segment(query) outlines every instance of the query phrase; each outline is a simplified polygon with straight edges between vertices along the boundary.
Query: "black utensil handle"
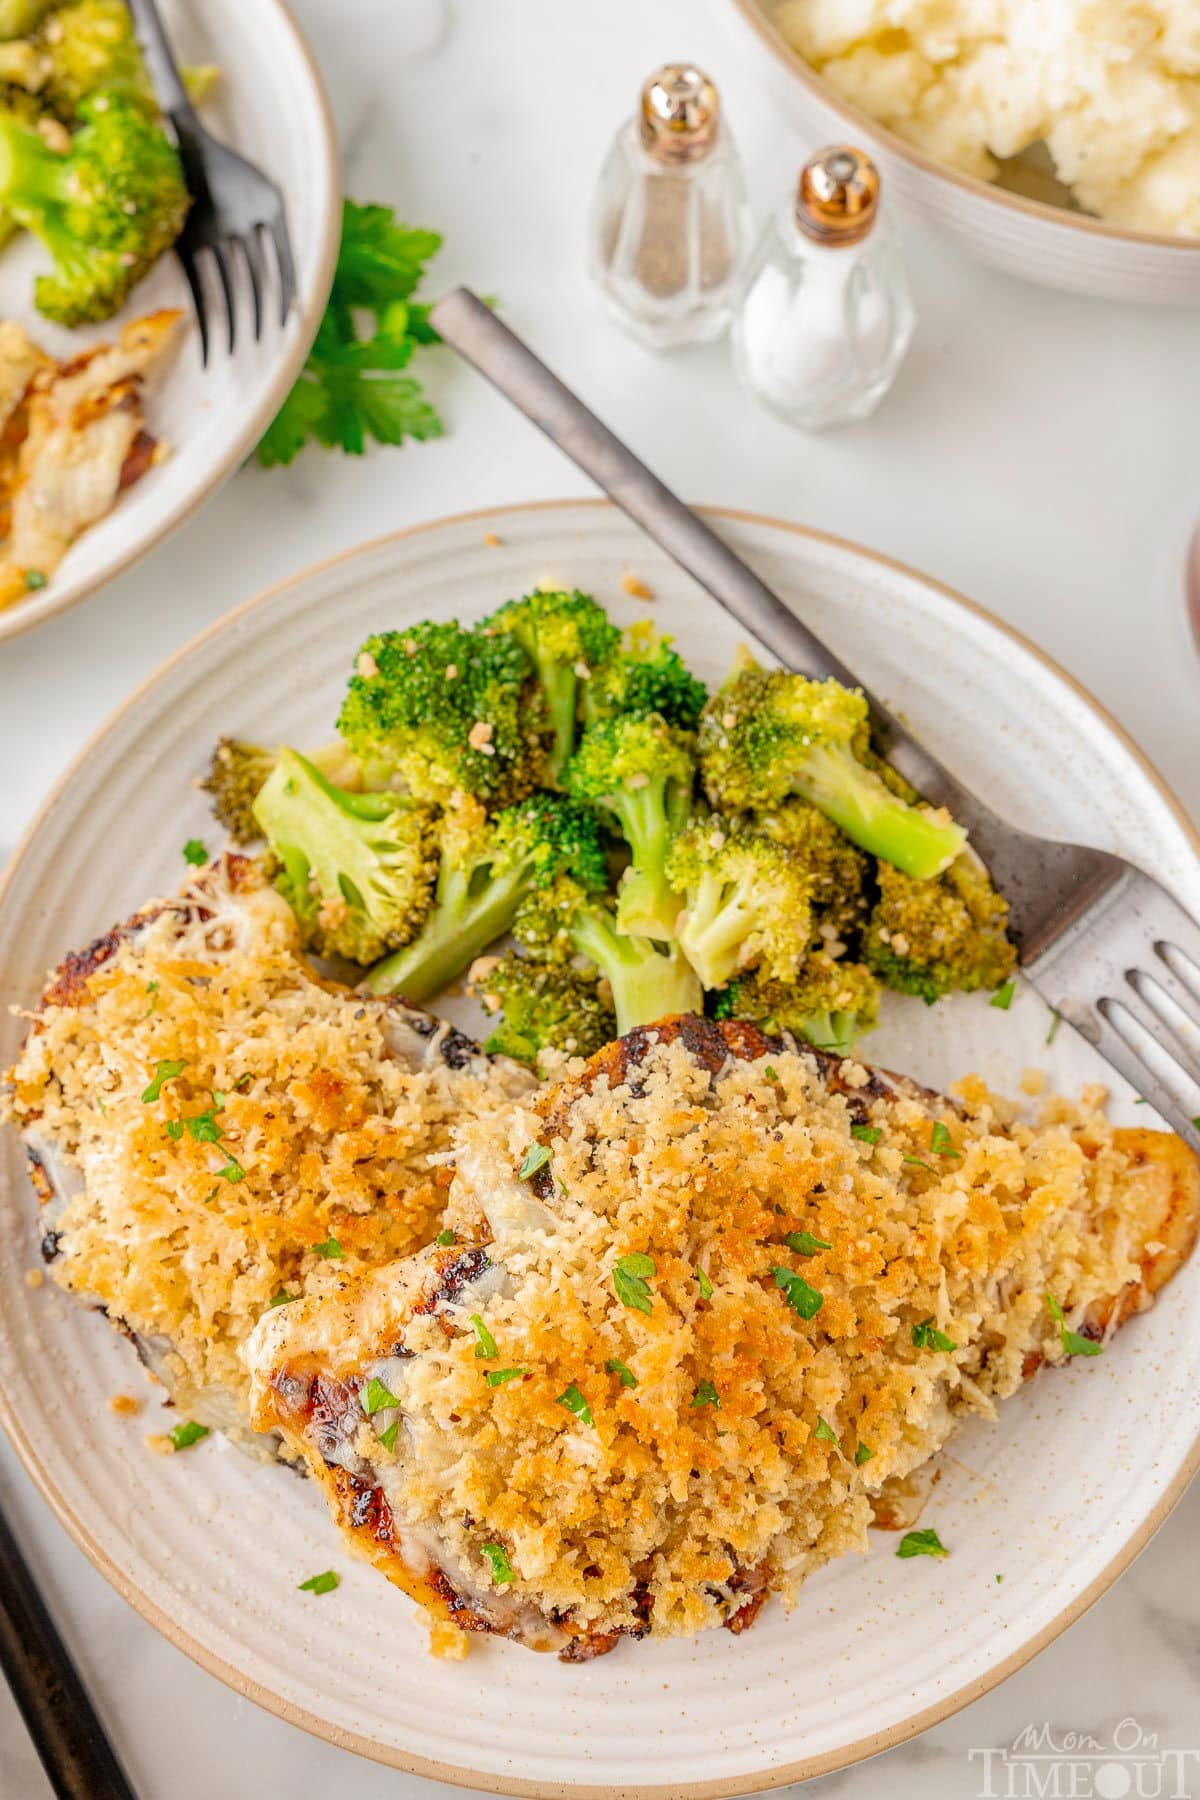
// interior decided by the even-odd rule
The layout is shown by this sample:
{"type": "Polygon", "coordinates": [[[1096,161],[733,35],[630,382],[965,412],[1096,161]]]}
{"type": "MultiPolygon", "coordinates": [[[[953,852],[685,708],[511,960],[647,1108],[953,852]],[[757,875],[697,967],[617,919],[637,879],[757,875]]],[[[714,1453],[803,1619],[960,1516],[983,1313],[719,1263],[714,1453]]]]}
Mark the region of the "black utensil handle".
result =
{"type": "Polygon", "coordinates": [[[172,115],[190,115],[193,109],[172,50],[155,0],[127,0],[139,46],[160,106],[164,113],[172,115]]]}
{"type": "Polygon", "coordinates": [[[0,1511],[0,1665],[58,1800],[138,1800],[118,1761],[67,1650],[62,1641],[4,1516],[0,1511]]]}

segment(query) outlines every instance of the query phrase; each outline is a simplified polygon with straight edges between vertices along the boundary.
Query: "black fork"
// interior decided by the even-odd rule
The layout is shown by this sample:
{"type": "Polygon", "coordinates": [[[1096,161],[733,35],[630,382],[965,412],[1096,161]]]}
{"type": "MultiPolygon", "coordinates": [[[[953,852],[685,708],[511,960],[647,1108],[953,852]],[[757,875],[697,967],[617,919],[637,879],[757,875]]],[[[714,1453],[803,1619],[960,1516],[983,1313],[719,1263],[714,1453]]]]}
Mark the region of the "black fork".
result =
{"type": "Polygon", "coordinates": [[[252,301],[254,340],[261,340],[268,272],[264,238],[272,239],[278,275],[280,322],[285,322],[295,297],[295,274],[282,191],[262,171],[213,137],[201,124],[182,81],[155,0],[127,0],[138,39],[162,111],[172,125],[192,203],[175,248],[190,289],[200,335],[202,362],[207,367],[210,341],[210,319],[199,260],[200,252],[210,251],[224,302],[229,353],[235,349],[237,326],[234,282],[237,256],[245,262],[252,301]]]}

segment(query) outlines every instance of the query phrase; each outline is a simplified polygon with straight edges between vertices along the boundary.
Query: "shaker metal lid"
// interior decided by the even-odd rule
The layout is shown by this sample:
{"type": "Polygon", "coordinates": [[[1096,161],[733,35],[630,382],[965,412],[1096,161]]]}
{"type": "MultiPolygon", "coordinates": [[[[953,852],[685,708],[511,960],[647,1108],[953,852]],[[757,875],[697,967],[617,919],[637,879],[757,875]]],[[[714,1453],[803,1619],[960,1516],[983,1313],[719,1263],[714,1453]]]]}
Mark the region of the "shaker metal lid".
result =
{"type": "Polygon", "coordinates": [[[700,159],[710,151],[719,134],[720,102],[716,87],[703,71],[688,63],[670,63],[662,66],[643,86],[641,97],[641,136],[643,144],[650,154],[665,162],[687,162],[700,159]]]}
{"type": "Polygon", "coordinates": [[[850,145],[834,145],[820,151],[804,166],[798,181],[795,211],[796,225],[810,237],[830,245],[848,245],[858,242],[871,231],[876,217],[880,188],[880,174],[868,155],[850,145]]]}

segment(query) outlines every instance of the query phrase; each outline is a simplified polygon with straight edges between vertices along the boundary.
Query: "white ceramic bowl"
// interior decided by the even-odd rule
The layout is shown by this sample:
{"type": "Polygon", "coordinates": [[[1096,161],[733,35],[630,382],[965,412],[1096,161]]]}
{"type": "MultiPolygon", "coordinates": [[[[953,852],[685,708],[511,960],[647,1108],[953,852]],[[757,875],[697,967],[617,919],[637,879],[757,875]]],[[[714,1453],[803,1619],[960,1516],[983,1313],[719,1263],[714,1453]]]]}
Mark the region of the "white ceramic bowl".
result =
{"type": "MultiPolygon", "coordinates": [[[[144,1393],[128,1343],[49,1282],[32,1291],[24,1277],[37,1258],[36,1208],[15,1133],[0,1132],[0,1420],[49,1505],[104,1574],[164,1634],[240,1692],[328,1739],[422,1776],[542,1800],[713,1800],[814,1777],[894,1744],[983,1693],[1077,1618],[1143,1546],[1200,1461],[1200,1258],[1095,1363],[1041,1374],[989,1424],[973,1419],[958,1435],[924,1519],[952,1549],[947,1560],[896,1560],[894,1538],[878,1533],[872,1552],[820,1570],[790,1617],[771,1605],[751,1632],[633,1645],[593,1663],[566,1665],[499,1640],[477,1642],[465,1663],[432,1660],[419,1611],[370,1567],[347,1558],[313,1483],[250,1462],[216,1437],[183,1457],[153,1457],[142,1440],[172,1417],[153,1400],[139,1419],[117,1416],[107,1403],[121,1389],[144,1393]],[[343,1575],[339,1591],[315,1600],[297,1584],[332,1565],[343,1575]]],[[[121,708],[57,785],[0,884],[0,1069],[12,1059],[27,1024],[8,1009],[35,999],[45,967],[181,877],[180,846],[191,834],[218,842],[202,796],[190,785],[220,732],[309,743],[328,733],[354,650],[368,632],[423,616],[472,618],[541,580],[593,590],[621,620],[649,614],[709,680],[724,672],[741,633],[613,507],[569,501],[465,516],[387,538],[313,569],[234,612],[178,654],[121,708]],[[649,605],[621,594],[624,573],[638,574],[655,594],[649,605]]],[[[1194,911],[1200,908],[1198,843],[1166,791],[1109,719],[1038,652],[934,582],[847,544],[761,518],[714,512],[715,526],[972,785],[1020,823],[1118,849],[1156,870],[1194,911]]],[[[892,997],[870,1056],[937,1085],[974,1067],[1014,1093],[1023,1066],[1041,1064],[1064,1092],[1106,1074],[1087,1045],[1066,1027],[1047,1046],[1048,1008],[1024,986],[1007,1012],[980,995],[956,995],[933,1009],[892,997]]],[[[1146,1123],[1129,1090],[1114,1077],[1115,1116],[1146,1123]]]]}
{"type": "Polygon", "coordinates": [[[811,138],[812,148],[846,139],[869,151],[904,204],[996,268],[1040,284],[1093,297],[1137,303],[1193,305],[1200,301],[1200,241],[1136,232],[1010,192],[957,171],[909,143],[842,98],[787,44],[769,17],[769,0],[729,0],[729,13],[740,42],[755,58],[760,75],[784,112],[811,138]]]}

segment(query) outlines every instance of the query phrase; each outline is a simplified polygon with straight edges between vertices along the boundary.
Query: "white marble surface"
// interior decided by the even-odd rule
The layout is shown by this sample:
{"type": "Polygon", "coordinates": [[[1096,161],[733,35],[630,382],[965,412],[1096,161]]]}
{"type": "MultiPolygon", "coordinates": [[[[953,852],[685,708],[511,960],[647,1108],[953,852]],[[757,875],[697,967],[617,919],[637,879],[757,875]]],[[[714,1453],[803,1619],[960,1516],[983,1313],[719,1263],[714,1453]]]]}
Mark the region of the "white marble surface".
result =
{"type": "MultiPolygon", "coordinates": [[[[298,0],[338,111],[349,189],[447,233],[437,279],[466,280],[501,297],[506,315],[687,496],[773,513],[863,540],[957,586],[1033,637],[1092,689],[1144,746],[1195,815],[1200,812],[1200,670],[1183,625],[1179,574],[1200,499],[1194,427],[1200,348],[1192,318],[1086,303],[997,277],[911,228],[906,239],[922,324],[899,386],[875,420],[836,438],[805,440],[760,414],[736,390],[723,346],[659,362],[622,340],[597,310],[582,277],[582,227],[591,178],[611,130],[649,68],[669,55],[694,55],[720,78],[761,209],[792,176],[805,146],[768,110],[734,51],[719,0],[606,0],[602,9],[546,0],[298,0]]],[[[445,441],[350,461],[310,452],[290,471],[246,470],[168,545],[86,607],[7,647],[0,662],[0,723],[7,775],[0,787],[0,856],[11,848],[49,784],[111,707],[167,654],[233,603],[307,563],[396,526],[490,503],[587,491],[570,466],[447,356],[426,357],[423,372],[451,427],[445,441]]],[[[305,1736],[234,1696],[157,1637],[94,1572],[41,1507],[6,1446],[0,1446],[0,1491],[144,1800],[433,1798],[433,1785],[367,1764],[305,1736]]],[[[1100,1737],[1130,1715],[1167,1745],[1200,1747],[1200,1494],[1193,1490],[1119,1586],[1031,1666],[953,1720],[870,1765],[813,1783],[807,1792],[847,1800],[962,1800],[983,1790],[970,1748],[1006,1744],[1025,1724],[1046,1720],[1100,1737]]],[[[0,1800],[41,1800],[49,1791],[7,1696],[0,1694],[0,1800]]],[[[1200,1793],[1196,1763],[1178,1792],[1200,1793]]]]}

